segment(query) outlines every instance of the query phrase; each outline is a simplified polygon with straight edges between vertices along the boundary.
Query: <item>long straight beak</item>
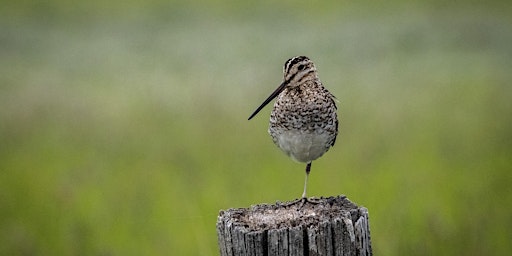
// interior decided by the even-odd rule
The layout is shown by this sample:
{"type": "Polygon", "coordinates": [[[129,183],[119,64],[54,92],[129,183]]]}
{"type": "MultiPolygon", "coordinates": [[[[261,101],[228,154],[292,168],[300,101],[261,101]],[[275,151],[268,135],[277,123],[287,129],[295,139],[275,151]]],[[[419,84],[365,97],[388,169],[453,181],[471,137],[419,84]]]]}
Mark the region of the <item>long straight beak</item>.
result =
{"type": "Polygon", "coordinates": [[[286,85],[286,82],[283,82],[266,100],[260,105],[248,119],[249,120],[251,119],[263,108],[278,95],[282,92],[286,85]]]}

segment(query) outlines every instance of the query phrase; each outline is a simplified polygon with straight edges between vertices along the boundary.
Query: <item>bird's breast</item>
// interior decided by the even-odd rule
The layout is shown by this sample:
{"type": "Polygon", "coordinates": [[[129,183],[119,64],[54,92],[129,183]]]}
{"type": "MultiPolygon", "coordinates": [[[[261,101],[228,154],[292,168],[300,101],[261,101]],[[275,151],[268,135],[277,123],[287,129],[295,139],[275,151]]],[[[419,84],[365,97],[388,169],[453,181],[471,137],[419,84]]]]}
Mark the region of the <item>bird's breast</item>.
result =
{"type": "Polygon", "coordinates": [[[330,145],[329,143],[332,139],[333,134],[330,134],[326,132],[319,131],[313,132],[301,130],[294,130],[282,129],[275,127],[270,127],[269,130],[274,142],[280,149],[294,160],[296,161],[305,163],[313,161],[321,156],[329,149],[330,145]]]}

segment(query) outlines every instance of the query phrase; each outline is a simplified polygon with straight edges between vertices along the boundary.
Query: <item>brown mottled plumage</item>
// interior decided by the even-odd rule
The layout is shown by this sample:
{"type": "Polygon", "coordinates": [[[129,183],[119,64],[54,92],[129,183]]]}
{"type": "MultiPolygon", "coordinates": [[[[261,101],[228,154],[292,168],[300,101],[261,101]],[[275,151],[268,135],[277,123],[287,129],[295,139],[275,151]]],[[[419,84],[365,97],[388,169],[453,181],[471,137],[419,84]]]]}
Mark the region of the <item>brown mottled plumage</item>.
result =
{"type": "Polygon", "coordinates": [[[335,142],[338,131],[338,122],[335,101],[335,97],[323,86],[318,77],[316,67],[310,59],[304,56],[297,56],[286,61],[284,65],[284,81],[261,105],[249,118],[249,120],[253,117],[266,105],[277,96],[270,118],[269,132],[275,144],[295,161],[307,163],[304,190],[302,197],[306,198],[307,181],[311,166],[311,162],[324,154],[335,142]]]}

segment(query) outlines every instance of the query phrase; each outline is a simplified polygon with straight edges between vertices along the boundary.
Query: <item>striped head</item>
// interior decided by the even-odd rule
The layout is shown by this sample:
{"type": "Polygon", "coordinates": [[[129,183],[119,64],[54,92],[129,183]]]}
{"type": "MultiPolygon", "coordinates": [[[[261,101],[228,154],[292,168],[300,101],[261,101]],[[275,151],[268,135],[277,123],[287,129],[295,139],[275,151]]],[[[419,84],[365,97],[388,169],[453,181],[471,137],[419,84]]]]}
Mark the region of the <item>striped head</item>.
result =
{"type": "Polygon", "coordinates": [[[286,61],[283,67],[284,79],[283,83],[289,86],[293,87],[301,84],[305,82],[318,79],[317,71],[316,67],[312,61],[308,57],[304,56],[296,56],[286,61]]]}
{"type": "Polygon", "coordinates": [[[311,81],[318,80],[317,70],[314,64],[308,57],[302,56],[298,56],[290,59],[286,61],[283,68],[284,76],[284,80],[281,84],[253,113],[248,119],[250,120],[253,117],[264,107],[271,101],[276,97],[286,88],[292,87],[296,87],[306,82],[311,81]]]}

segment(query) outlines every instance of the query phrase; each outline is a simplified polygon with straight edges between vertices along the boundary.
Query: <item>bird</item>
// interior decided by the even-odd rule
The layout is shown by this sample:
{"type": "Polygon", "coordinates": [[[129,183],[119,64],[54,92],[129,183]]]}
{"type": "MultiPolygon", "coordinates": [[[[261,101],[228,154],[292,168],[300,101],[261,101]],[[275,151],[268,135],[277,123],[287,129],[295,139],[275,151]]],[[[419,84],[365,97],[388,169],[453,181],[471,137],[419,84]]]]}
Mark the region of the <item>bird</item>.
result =
{"type": "Polygon", "coordinates": [[[319,78],[315,64],[307,56],[296,56],[287,60],[283,67],[283,81],[253,113],[248,117],[249,121],[270,102],[277,97],[271,112],[268,131],[274,143],[286,154],[297,162],[306,163],[304,188],[301,199],[307,200],[307,186],[312,162],[320,157],[330,149],[335,144],[338,133],[338,121],[336,101],[336,97],[325,88],[319,78]]]}

